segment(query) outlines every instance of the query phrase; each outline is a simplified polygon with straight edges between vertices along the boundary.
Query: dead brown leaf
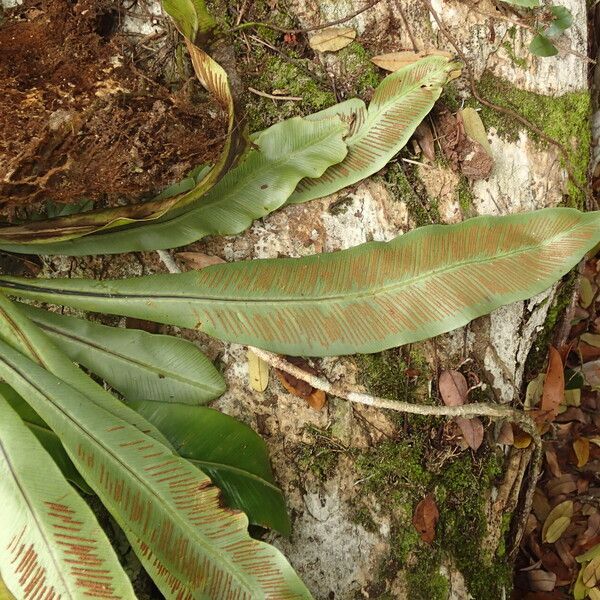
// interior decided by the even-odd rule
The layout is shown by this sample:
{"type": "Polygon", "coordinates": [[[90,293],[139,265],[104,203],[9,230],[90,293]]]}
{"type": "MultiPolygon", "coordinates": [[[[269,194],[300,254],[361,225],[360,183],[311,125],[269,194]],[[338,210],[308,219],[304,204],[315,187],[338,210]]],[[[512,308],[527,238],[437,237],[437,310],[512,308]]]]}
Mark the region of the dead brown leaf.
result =
{"type": "Polygon", "coordinates": [[[502,445],[513,445],[514,441],[514,435],[512,425],[509,421],[503,421],[498,434],[496,442],[502,445]]]}
{"type": "Polygon", "coordinates": [[[440,394],[445,405],[448,406],[460,406],[464,404],[466,400],[468,391],[468,385],[464,375],[458,371],[452,370],[446,370],[441,373],[438,384],[440,394]]]}
{"type": "Polygon", "coordinates": [[[531,436],[515,424],[512,423],[514,440],[513,444],[516,448],[520,449],[524,449],[530,446],[532,440],[531,436]]]}
{"type": "MultiPolygon", "coordinates": [[[[306,382],[297,378],[290,374],[281,370],[275,369],[276,374],[283,387],[290,393],[306,400],[310,407],[316,410],[322,410],[326,403],[326,394],[322,390],[318,390],[306,382]]],[[[298,357],[286,357],[287,361],[314,375],[317,375],[316,370],[311,367],[306,360],[298,357]]]]}
{"type": "Polygon", "coordinates": [[[553,508],[548,515],[544,523],[542,531],[542,540],[546,543],[553,543],[557,541],[565,531],[571,522],[573,515],[574,505],[572,500],[567,500],[562,502],[553,508]]]}
{"type": "Polygon", "coordinates": [[[564,388],[565,384],[564,377],[564,366],[559,352],[553,346],[549,346],[549,361],[543,388],[541,404],[541,419],[551,421],[557,416],[560,405],[564,402],[564,388]]]}
{"type": "Polygon", "coordinates": [[[431,494],[429,494],[419,502],[415,509],[412,522],[415,528],[424,542],[431,544],[435,538],[435,530],[439,517],[439,511],[435,502],[431,494]]]}
{"type": "Polygon", "coordinates": [[[532,591],[541,592],[550,592],[555,589],[556,579],[557,579],[555,574],[541,569],[535,569],[527,572],[530,587],[532,591]]]}
{"type": "Polygon", "coordinates": [[[586,465],[589,459],[590,455],[590,441],[586,438],[580,437],[573,441],[573,448],[575,455],[577,459],[577,467],[580,468],[586,465]]]}
{"type": "Polygon", "coordinates": [[[209,255],[198,252],[180,252],[175,255],[175,257],[183,261],[186,265],[192,269],[199,270],[212,265],[224,263],[224,260],[217,256],[209,255]]]}
{"type": "Polygon", "coordinates": [[[429,125],[425,122],[421,122],[417,127],[413,135],[420,147],[425,158],[430,162],[435,162],[435,151],[433,134],[429,125]]]}
{"type": "Polygon", "coordinates": [[[383,69],[392,72],[394,72],[415,62],[425,57],[434,55],[439,56],[443,56],[451,59],[453,55],[451,53],[439,50],[428,50],[426,51],[416,52],[406,51],[389,53],[375,56],[371,60],[374,64],[383,69]]]}
{"type": "Polygon", "coordinates": [[[459,427],[466,442],[471,449],[476,450],[480,447],[483,441],[484,433],[484,428],[482,423],[479,418],[470,418],[456,417],[455,421],[459,427]]]}

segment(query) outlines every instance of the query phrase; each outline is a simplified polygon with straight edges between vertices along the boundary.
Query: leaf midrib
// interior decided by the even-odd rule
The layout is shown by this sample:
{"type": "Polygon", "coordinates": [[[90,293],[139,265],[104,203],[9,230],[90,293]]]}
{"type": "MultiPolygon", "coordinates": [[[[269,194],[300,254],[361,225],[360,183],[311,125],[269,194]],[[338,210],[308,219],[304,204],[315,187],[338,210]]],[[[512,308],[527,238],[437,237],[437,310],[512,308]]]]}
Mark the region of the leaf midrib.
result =
{"type": "Polygon", "coordinates": [[[58,329],[39,320],[32,316],[31,320],[44,330],[77,343],[84,347],[89,346],[100,352],[109,356],[113,356],[121,360],[126,363],[130,363],[146,370],[160,374],[192,387],[198,387],[208,392],[215,390],[203,382],[191,379],[170,371],[156,367],[153,367],[149,364],[124,355],[118,352],[114,351],[88,340],[84,337],[58,329]]]}
{"type": "MultiPolygon", "coordinates": [[[[186,302],[193,301],[210,303],[221,302],[232,304],[273,303],[301,303],[330,302],[358,300],[386,293],[393,293],[397,290],[414,285],[424,280],[463,269],[468,266],[501,260],[532,251],[541,247],[548,246],[556,240],[566,236],[567,232],[563,231],[552,238],[514,250],[479,259],[475,258],[454,263],[402,281],[385,285],[366,291],[346,292],[324,296],[278,297],[274,296],[233,299],[229,296],[208,296],[122,293],[117,291],[103,292],[55,288],[10,281],[0,278],[0,285],[8,288],[50,295],[74,296],[94,298],[107,298],[119,300],[136,299],[166,300],[186,302]]],[[[577,229],[587,227],[583,222],[568,230],[570,233],[577,229]]]]}
{"type": "MultiPolygon", "coordinates": [[[[349,146],[353,147],[360,144],[364,138],[369,133],[373,126],[381,117],[381,115],[389,111],[391,107],[406,100],[405,96],[421,86],[422,80],[417,80],[413,85],[409,86],[403,90],[400,96],[392,96],[385,102],[380,103],[376,110],[372,110],[373,102],[370,103],[367,109],[367,115],[364,123],[360,130],[353,136],[349,146]]],[[[441,65],[436,69],[431,70],[444,70],[441,65]]],[[[440,82],[440,90],[442,84],[440,82]]],[[[447,62],[444,66],[448,64],[447,62]]]]}
{"type": "Polygon", "coordinates": [[[57,576],[62,582],[63,586],[71,599],[76,600],[76,597],[72,595],[70,588],[63,575],[61,561],[55,557],[53,545],[49,541],[45,534],[45,532],[41,525],[28,494],[21,484],[16,471],[5,447],[0,438],[0,451],[4,457],[13,479],[25,501],[26,506],[34,521],[38,532],[41,537],[54,564],[57,576]]]}
{"type": "MultiPolygon", "coordinates": [[[[280,494],[282,493],[280,488],[257,475],[244,469],[223,463],[212,462],[207,460],[191,458],[190,456],[180,455],[194,465],[200,464],[201,465],[205,465],[211,468],[222,471],[228,471],[246,478],[251,479],[267,487],[280,494]]],[[[202,470],[199,466],[200,470],[202,470]]]]}
{"type": "MultiPolygon", "coordinates": [[[[28,378],[19,367],[13,364],[4,356],[0,354],[0,361],[6,365],[26,381],[58,411],[77,428],[92,440],[127,471],[134,480],[138,481],[139,485],[149,491],[150,495],[155,498],[155,502],[165,508],[171,506],[167,503],[162,502],[163,498],[155,492],[154,488],[138,477],[137,473],[131,469],[108,447],[94,436],[90,431],[74,418],[43,391],[39,387],[36,383],[28,378]]],[[[223,561],[229,565],[229,571],[238,581],[241,579],[244,585],[251,591],[255,588],[254,584],[245,582],[245,574],[239,575],[240,569],[236,569],[229,556],[220,554],[217,559],[211,551],[213,547],[209,545],[193,525],[187,523],[176,511],[173,515],[172,510],[166,509],[173,520],[183,523],[183,531],[191,531],[192,537],[198,540],[207,555],[212,556],[212,560],[216,563],[223,561]]],[[[165,454],[176,456],[169,449],[153,438],[149,438],[165,448],[165,454]]],[[[123,421],[130,428],[130,423],[123,421]]]]}

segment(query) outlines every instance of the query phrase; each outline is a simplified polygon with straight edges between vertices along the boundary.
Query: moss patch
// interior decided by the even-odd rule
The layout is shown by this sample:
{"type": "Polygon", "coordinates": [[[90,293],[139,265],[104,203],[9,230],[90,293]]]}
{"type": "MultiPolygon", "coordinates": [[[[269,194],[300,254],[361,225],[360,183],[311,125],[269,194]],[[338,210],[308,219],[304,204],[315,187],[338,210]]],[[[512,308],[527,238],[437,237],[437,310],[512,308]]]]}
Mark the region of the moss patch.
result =
{"type": "Polygon", "coordinates": [[[544,368],[548,351],[548,345],[550,344],[557,325],[570,303],[572,296],[578,277],[578,271],[574,270],[566,275],[561,286],[548,311],[542,331],[538,335],[536,341],[531,350],[527,358],[525,368],[525,382],[529,381],[537,376],[544,368]]]}
{"type": "Polygon", "coordinates": [[[386,185],[396,199],[405,202],[410,216],[417,227],[438,223],[441,221],[437,200],[428,197],[421,182],[416,173],[416,169],[410,168],[403,169],[399,162],[389,163],[385,176],[386,185]]]}
{"type": "MultiPolygon", "coordinates": [[[[491,487],[502,475],[503,455],[490,448],[483,447],[475,454],[462,452],[452,459],[443,458],[446,449],[440,437],[443,420],[412,416],[398,418],[400,432],[396,439],[383,442],[355,458],[363,504],[357,502],[357,518],[372,522],[373,516],[359,508],[366,503],[370,508],[373,496],[390,516],[392,552],[382,567],[380,588],[368,590],[372,597],[380,597],[385,591],[384,581],[392,579],[400,569],[405,573],[411,599],[448,600],[449,584],[440,571],[442,564],[453,563],[463,573],[470,593],[478,600],[498,600],[504,591],[510,592],[512,577],[511,566],[481,555],[481,545],[486,533],[486,501],[491,487]],[[411,522],[416,504],[428,493],[433,493],[440,512],[436,538],[431,546],[422,542],[411,522]]],[[[427,384],[430,374],[417,346],[410,351],[395,350],[359,358],[364,383],[371,393],[397,400],[406,400],[418,403],[429,402],[427,384]],[[416,365],[413,372],[410,365],[416,365]]]]}
{"type": "Polygon", "coordinates": [[[349,91],[352,96],[357,96],[365,99],[369,99],[373,91],[379,84],[382,78],[379,71],[371,61],[371,54],[359,43],[355,41],[337,53],[337,58],[340,62],[343,82],[339,82],[349,91]]]}
{"type": "MultiPolygon", "coordinates": [[[[517,89],[505,80],[486,72],[478,83],[479,92],[483,97],[497,105],[514,110],[542,130],[545,134],[561,143],[567,150],[575,178],[584,185],[590,156],[591,134],[589,119],[591,112],[590,96],[588,92],[571,92],[558,97],[551,97],[517,89]]],[[[488,107],[482,106],[480,115],[487,128],[495,127],[500,134],[512,141],[516,140],[523,126],[508,115],[496,111],[488,107]]],[[[570,182],[567,185],[567,194],[566,205],[581,208],[585,198],[582,192],[570,182]]],[[[543,145],[543,141],[533,132],[529,132],[530,137],[543,145]]],[[[479,105],[475,100],[470,100],[471,105],[479,105]]]]}
{"type": "Polygon", "coordinates": [[[296,53],[289,53],[291,63],[277,55],[271,55],[257,48],[253,55],[260,66],[254,74],[247,74],[246,81],[248,86],[267,93],[278,91],[285,95],[301,97],[302,101],[278,101],[250,94],[247,98],[247,115],[249,128],[251,132],[259,131],[281,120],[295,116],[313,113],[335,104],[335,97],[332,91],[326,85],[319,83],[325,77],[323,73],[317,73],[317,67],[308,60],[300,58],[296,53]],[[315,71],[314,77],[310,74],[315,71]]]}
{"type": "Polygon", "coordinates": [[[337,467],[340,455],[343,453],[352,453],[354,450],[346,448],[335,439],[330,431],[310,426],[306,431],[315,441],[310,444],[302,444],[296,457],[296,462],[301,472],[311,472],[319,481],[325,481],[333,476],[337,467]]]}

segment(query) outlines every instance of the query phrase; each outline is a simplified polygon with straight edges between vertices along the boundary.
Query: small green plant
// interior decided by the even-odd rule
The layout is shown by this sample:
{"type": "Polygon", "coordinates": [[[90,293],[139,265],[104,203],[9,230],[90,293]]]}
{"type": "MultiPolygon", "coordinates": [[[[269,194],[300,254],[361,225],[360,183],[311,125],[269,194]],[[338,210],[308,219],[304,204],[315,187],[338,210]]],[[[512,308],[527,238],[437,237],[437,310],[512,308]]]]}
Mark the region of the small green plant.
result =
{"type": "Polygon", "coordinates": [[[559,5],[546,7],[541,5],[541,0],[501,0],[505,3],[522,8],[531,9],[534,22],[534,27],[535,35],[529,45],[529,49],[532,54],[542,57],[549,57],[554,56],[559,52],[553,41],[560,37],[572,24],[573,20],[572,14],[566,7],[559,5]]]}

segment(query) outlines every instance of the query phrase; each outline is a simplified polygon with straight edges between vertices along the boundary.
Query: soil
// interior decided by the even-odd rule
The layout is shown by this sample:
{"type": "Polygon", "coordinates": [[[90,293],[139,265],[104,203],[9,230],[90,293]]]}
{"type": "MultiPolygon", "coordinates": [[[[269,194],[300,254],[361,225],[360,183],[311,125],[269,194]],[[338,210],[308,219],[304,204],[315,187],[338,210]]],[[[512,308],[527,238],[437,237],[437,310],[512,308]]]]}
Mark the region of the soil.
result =
{"type": "MultiPolygon", "coordinates": [[[[5,12],[0,28],[0,95],[3,99],[3,109],[0,113],[0,218],[10,221],[66,210],[61,205],[106,206],[143,199],[181,178],[194,166],[214,160],[220,149],[226,129],[225,117],[188,72],[175,84],[160,79],[139,60],[140,39],[136,44],[118,28],[125,13],[120,2],[113,0],[25,0],[23,4],[5,12]]],[[[176,45],[174,41],[164,56],[175,56],[176,45]]],[[[161,43],[169,44],[169,36],[163,33],[161,43]]]]}

